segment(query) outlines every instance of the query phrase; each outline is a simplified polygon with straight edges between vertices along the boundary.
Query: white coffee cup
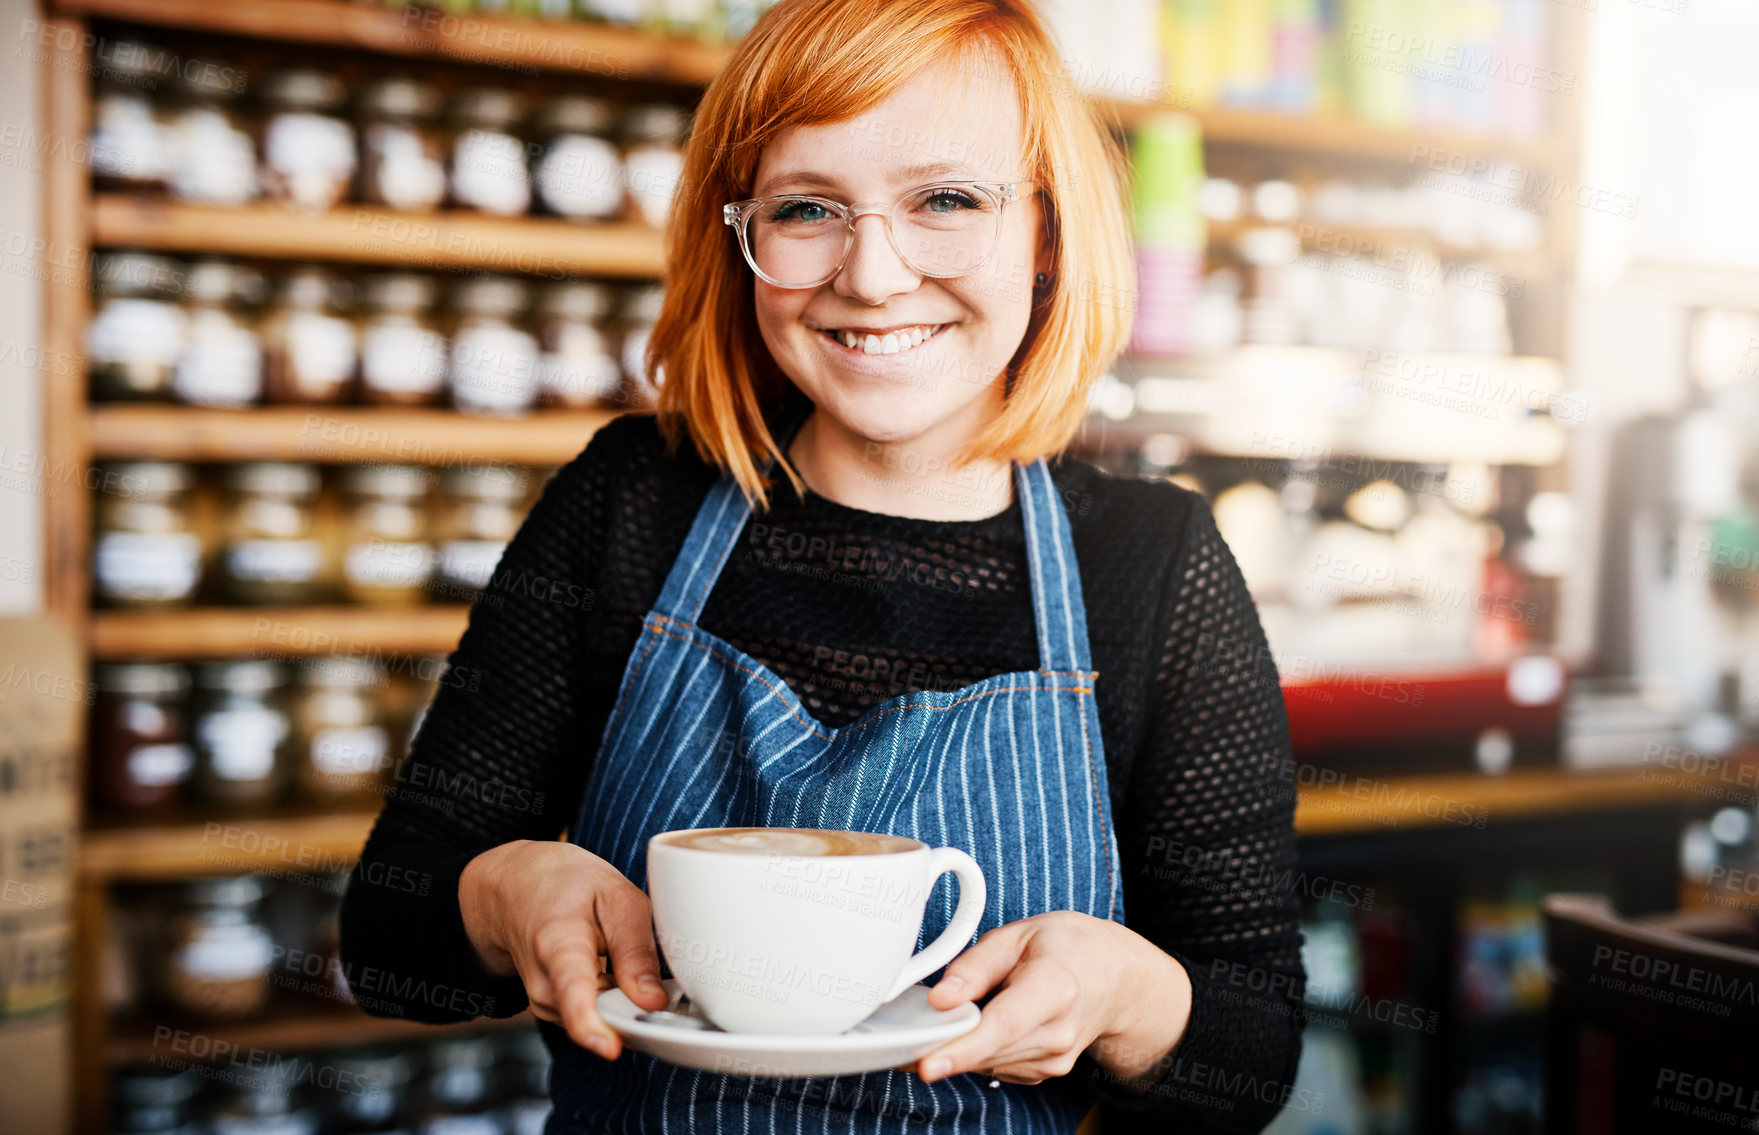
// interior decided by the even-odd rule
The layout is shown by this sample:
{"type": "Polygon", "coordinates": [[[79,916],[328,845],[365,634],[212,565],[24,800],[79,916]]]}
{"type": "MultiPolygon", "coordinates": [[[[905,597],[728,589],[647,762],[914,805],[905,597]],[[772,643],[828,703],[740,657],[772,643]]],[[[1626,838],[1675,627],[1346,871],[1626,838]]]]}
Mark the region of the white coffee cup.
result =
{"type": "Polygon", "coordinates": [[[981,869],[967,853],[900,836],[812,829],[721,828],[679,830],[653,836],[647,846],[648,884],[658,942],[673,975],[692,1002],[721,1029],[740,1033],[810,1035],[842,1033],[959,954],[982,918],[987,893],[981,869]],[[950,870],[958,878],[959,898],[947,928],[921,952],[913,954],[930,891],[940,876],[950,870]]]}

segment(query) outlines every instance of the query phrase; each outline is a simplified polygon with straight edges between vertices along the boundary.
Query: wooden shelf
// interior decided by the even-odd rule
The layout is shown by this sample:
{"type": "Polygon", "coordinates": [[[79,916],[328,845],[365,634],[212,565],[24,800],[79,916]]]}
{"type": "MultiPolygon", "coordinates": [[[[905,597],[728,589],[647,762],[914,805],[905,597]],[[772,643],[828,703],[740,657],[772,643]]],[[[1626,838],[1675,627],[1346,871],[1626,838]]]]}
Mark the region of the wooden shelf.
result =
{"type": "Polygon", "coordinates": [[[278,875],[327,873],[351,868],[371,828],[377,812],[355,811],[336,813],[204,821],[186,820],[162,824],[88,829],[80,840],[79,871],[83,879],[104,882],[157,880],[191,876],[260,873],[278,875]]]}
{"type": "Polygon", "coordinates": [[[1303,251],[1365,257],[1371,265],[1404,266],[1414,252],[1428,252],[1443,260],[1485,262],[1524,281],[1547,272],[1553,265],[1541,249],[1504,249],[1453,244],[1424,229],[1355,225],[1302,221],[1279,223],[1237,220],[1224,222],[1212,221],[1206,226],[1210,247],[1229,243],[1254,230],[1286,230],[1298,237],[1303,251]]]}
{"type": "Polygon", "coordinates": [[[537,71],[698,86],[705,85],[725,63],[731,47],[584,22],[506,18],[490,14],[455,15],[420,6],[402,7],[336,0],[51,0],[48,6],[61,17],[94,17],[189,31],[367,51],[407,58],[494,66],[526,72],[537,71]]]}
{"type": "Polygon", "coordinates": [[[135,1020],[119,1021],[105,1049],[105,1061],[112,1066],[135,1063],[185,1061],[200,1063],[204,1060],[223,1061],[252,1053],[281,1053],[326,1047],[422,1041],[461,1033],[535,1027],[535,1020],[528,1011],[506,1018],[484,1018],[454,1025],[434,1025],[406,1019],[375,1017],[339,1001],[334,1008],[322,1006],[276,1005],[263,1018],[230,1024],[164,1022],[135,1020]],[[192,1049],[188,1039],[162,1033],[167,1027],[200,1039],[200,1046],[192,1049]]]}
{"type": "Polygon", "coordinates": [[[92,241],[99,247],[123,247],[179,253],[329,261],[435,270],[482,269],[554,279],[582,277],[657,278],[664,272],[662,232],[646,224],[628,222],[588,225],[541,217],[504,218],[464,213],[403,214],[349,203],[320,214],[303,213],[272,205],[208,206],[122,194],[95,196],[92,215],[92,241]]]}
{"type": "MultiPolygon", "coordinates": [[[[1493,777],[1467,773],[1396,777],[1342,776],[1335,785],[1300,788],[1295,823],[1301,839],[1475,823],[1480,814],[1487,825],[1542,816],[1708,800],[1702,790],[1714,783],[1688,777],[1659,781],[1637,768],[1606,773],[1534,768],[1493,777]]],[[[82,840],[79,869],[83,878],[103,883],[210,874],[264,873],[295,874],[344,870],[352,866],[377,812],[340,813],[208,821],[189,820],[163,825],[89,829],[82,840]]]]}
{"type": "Polygon", "coordinates": [[[96,659],[185,659],[238,656],[275,657],[284,656],[402,654],[447,654],[456,646],[467,623],[468,607],[444,606],[378,609],[364,606],[191,608],[159,612],[99,611],[90,618],[90,646],[96,659]]]}
{"type": "Polygon", "coordinates": [[[1410,165],[1426,162],[1432,154],[1498,160],[1538,169],[1550,168],[1555,152],[1547,142],[1417,128],[1394,128],[1343,118],[1224,108],[1189,109],[1173,105],[1114,99],[1099,99],[1102,109],[1128,130],[1153,113],[1182,112],[1196,118],[1207,145],[1244,147],[1317,156],[1410,165]]]}
{"type": "Polygon", "coordinates": [[[1639,768],[1600,772],[1552,768],[1513,770],[1497,777],[1466,773],[1404,777],[1342,776],[1337,784],[1300,790],[1295,821],[1298,836],[1305,838],[1455,825],[1475,827],[1481,815],[1485,826],[1548,815],[1672,804],[1681,806],[1706,798],[1700,793],[1706,782],[1687,776],[1659,779],[1639,768]]]}
{"type": "Polygon", "coordinates": [[[271,407],[237,410],[139,404],[111,404],[92,407],[89,414],[91,452],[95,458],[206,461],[290,460],[323,463],[388,462],[445,466],[487,461],[556,466],[570,461],[585,448],[592,435],[623,411],[616,409],[542,412],[516,419],[475,418],[444,410],[392,410],[357,407],[271,407]]]}

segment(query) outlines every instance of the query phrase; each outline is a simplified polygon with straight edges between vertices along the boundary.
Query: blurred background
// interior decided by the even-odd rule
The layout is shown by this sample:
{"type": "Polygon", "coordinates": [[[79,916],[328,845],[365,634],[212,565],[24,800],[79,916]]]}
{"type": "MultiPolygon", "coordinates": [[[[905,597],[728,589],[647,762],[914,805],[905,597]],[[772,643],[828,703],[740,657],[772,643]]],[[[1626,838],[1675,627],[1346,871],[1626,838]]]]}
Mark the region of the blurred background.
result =
{"type": "MultiPolygon", "coordinates": [[[[1759,6],[1728,0],[1043,0],[1066,60],[1047,88],[1096,103],[1133,158],[1139,290],[1105,298],[1136,307],[1135,341],[1097,390],[1076,453],[1120,475],[1171,479],[1206,494],[1262,611],[1294,731],[1301,865],[1309,1013],[1299,1098],[1274,1131],[1393,1133],[1753,1129],[1759,1109],[1753,927],[1759,906],[1759,208],[1759,6]]],[[[435,8],[328,0],[6,0],[0,10],[0,533],[0,759],[0,1048],[9,1069],[0,1126],[25,1131],[536,1133],[545,1115],[545,1056],[525,1018],[445,1031],[362,1014],[334,956],[341,883],[386,791],[408,789],[400,759],[475,598],[542,482],[612,416],[653,402],[639,363],[661,290],[661,237],[696,97],[766,5],[758,0],[455,0],[435,8]]],[[[1252,646],[1210,643],[1222,664],[1252,646]]]]}

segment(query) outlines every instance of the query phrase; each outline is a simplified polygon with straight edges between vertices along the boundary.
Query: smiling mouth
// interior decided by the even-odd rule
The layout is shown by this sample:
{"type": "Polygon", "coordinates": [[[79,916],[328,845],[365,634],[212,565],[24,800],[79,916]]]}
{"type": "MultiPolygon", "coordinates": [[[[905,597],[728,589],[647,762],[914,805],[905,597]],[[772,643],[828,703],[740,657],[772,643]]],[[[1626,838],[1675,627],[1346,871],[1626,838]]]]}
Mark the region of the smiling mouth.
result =
{"type": "Polygon", "coordinates": [[[945,323],[932,325],[914,325],[879,334],[848,329],[824,328],[808,324],[810,329],[847,349],[869,355],[889,355],[905,353],[915,349],[936,336],[951,325],[945,323]]]}

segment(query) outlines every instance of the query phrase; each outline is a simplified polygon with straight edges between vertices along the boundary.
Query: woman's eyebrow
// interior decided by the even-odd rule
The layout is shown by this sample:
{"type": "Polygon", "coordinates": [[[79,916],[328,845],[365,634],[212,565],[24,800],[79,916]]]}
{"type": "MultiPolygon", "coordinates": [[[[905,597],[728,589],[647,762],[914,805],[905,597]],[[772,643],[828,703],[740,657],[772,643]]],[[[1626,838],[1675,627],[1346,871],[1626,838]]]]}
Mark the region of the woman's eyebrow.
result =
{"type": "MultiPolygon", "coordinates": [[[[981,180],[979,173],[964,163],[943,161],[905,167],[893,172],[896,182],[914,184],[954,175],[967,180],[981,180]]],[[[795,185],[815,187],[834,191],[841,187],[841,183],[833,176],[810,170],[787,170],[771,175],[753,191],[755,196],[764,196],[773,191],[770,187],[781,185],[795,185]]]]}

